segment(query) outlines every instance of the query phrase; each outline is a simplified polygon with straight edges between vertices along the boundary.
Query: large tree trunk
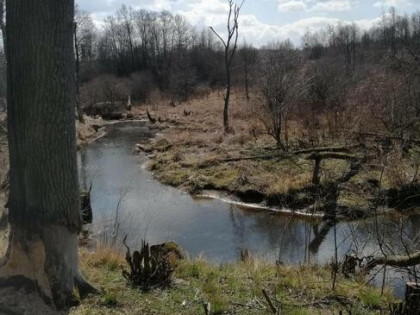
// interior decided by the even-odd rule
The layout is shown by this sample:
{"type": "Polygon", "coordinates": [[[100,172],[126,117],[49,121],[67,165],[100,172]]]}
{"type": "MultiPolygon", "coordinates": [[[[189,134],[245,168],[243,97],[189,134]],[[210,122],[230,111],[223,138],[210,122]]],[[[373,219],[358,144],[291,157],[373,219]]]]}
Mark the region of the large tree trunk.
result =
{"type": "Polygon", "coordinates": [[[34,282],[45,299],[51,301],[60,309],[71,302],[74,287],[79,288],[82,294],[91,288],[80,275],[78,264],[78,245],[77,234],[81,226],[81,219],[76,154],[75,119],[74,103],[75,99],[75,90],[73,32],[74,0],[8,0],[7,5],[7,43],[8,81],[8,130],[10,162],[10,192],[8,205],[11,234],[5,261],[0,270],[1,284],[9,284],[22,279],[34,282]]]}
{"type": "Polygon", "coordinates": [[[76,65],[75,69],[76,87],[76,98],[75,100],[76,108],[78,119],[80,123],[84,123],[85,121],[84,120],[83,113],[80,102],[80,62],[79,45],[77,35],[77,30],[78,26],[76,21],[74,24],[74,45],[75,49],[76,65]]]}

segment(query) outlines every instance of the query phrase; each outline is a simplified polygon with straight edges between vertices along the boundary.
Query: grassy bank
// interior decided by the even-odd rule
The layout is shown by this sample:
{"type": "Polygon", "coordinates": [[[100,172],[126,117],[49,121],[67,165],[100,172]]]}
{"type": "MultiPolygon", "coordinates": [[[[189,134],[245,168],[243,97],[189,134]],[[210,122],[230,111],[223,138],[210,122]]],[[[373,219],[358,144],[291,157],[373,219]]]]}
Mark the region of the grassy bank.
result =
{"type": "Polygon", "coordinates": [[[121,267],[125,265],[122,256],[110,250],[103,249],[92,253],[82,251],[81,258],[82,270],[87,279],[102,291],[101,293],[81,301],[81,305],[71,310],[70,314],[205,314],[202,304],[207,302],[211,304],[211,314],[272,314],[269,305],[262,293],[263,288],[267,291],[275,307],[281,309],[283,314],[338,314],[339,310],[351,310],[351,314],[379,314],[381,309],[387,309],[388,305],[393,299],[390,291],[386,289],[382,296],[380,290],[366,285],[364,279],[346,279],[339,277],[335,291],[331,291],[331,273],[329,267],[300,267],[274,266],[259,260],[251,260],[234,264],[211,265],[202,259],[179,261],[175,274],[175,284],[167,290],[157,290],[145,293],[127,286],[121,274],[121,267]]]}
{"type": "Polygon", "coordinates": [[[401,149],[398,143],[391,144],[384,154],[385,145],[378,143],[379,139],[358,139],[359,135],[348,132],[344,132],[334,137],[325,136],[322,125],[311,137],[316,139],[316,144],[302,143],[302,139],[308,139],[305,128],[292,120],[289,127],[291,153],[285,153],[277,149],[275,141],[267,134],[258,114],[260,102],[255,95],[248,101],[240,91],[233,94],[230,114],[233,133],[224,134],[222,124],[222,94],[215,92],[205,97],[194,99],[187,103],[173,107],[162,101],[156,104],[135,108],[135,117],[147,118],[146,109],[151,113],[152,117],[157,120],[153,125],[162,132],[150,143],[142,145],[142,149],[151,155],[150,168],[161,182],[194,192],[210,189],[228,193],[230,197],[249,202],[264,202],[270,206],[304,209],[310,207],[322,212],[329,198],[331,183],[339,183],[340,193],[337,202],[341,213],[346,216],[367,216],[381,197],[388,206],[399,205],[402,200],[413,191],[420,192],[416,177],[420,152],[418,146],[401,149]],[[311,149],[317,147],[344,148],[343,152],[352,159],[323,159],[321,163],[320,185],[316,187],[312,184],[314,165],[311,149]],[[353,167],[357,168],[356,174],[351,174],[353,167]],[[359,160],[362,167],[356,166],[359,160]]]}

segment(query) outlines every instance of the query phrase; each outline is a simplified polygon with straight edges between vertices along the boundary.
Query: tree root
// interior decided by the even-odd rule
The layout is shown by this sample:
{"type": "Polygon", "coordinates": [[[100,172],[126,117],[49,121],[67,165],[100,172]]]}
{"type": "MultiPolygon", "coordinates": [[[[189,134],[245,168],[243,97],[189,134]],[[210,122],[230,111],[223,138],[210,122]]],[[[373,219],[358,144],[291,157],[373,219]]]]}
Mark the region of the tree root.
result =
{"type": "Polygon", "coordinates": [[[74,284],[77,289],[78,289],[80,297],[83,298],[87,296],[89,294],[95,294],[99,293],[99,290],[86,281],[83,276],[80,273],[76,275],[74,279],[74,284]]]}

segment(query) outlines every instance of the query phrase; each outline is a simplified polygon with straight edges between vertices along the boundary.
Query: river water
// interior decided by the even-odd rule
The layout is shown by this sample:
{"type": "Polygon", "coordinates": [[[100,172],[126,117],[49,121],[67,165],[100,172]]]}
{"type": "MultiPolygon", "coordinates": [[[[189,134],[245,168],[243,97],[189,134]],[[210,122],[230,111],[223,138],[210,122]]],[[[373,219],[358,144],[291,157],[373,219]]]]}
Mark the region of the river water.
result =
{"type": "MultiPolygon", "coordinates": [[[[301,219],[260,211],[242,209],[218,200],[198,200],[179,190],[159,183],[142,165],[148,160],[134,151],[135,145],[141,140],[152,137],[153,133],[144,122],[125,122],[107,126],[107,135],[81,150],[79,154],[80,175],[82,186],[87,187],[92,184],[93,229],[97,238],[107,242],[114,242],[120,246],[124,235],[128,234],[128,243],[134,247],[139,247],[141,239],[146,239],[153,244],[172,240],[179,244],[192,258],[202,255],[209,261],[217,263],[235,261],[241,249],[246,249],[254,256],[287,264],[325,264],[332,261],[336,246],[339,260],[347,253],[354,251],[361,255],[369,255],[380,254],[378,238],[386,251],[399,250],[404,246],[416,246],[419,235],[420,216],[400,217],[382,217],[376,220],[367,220],[348,223],[344,222],[333,226],[321,221],[301,219]]],[[[403,291],[403,284],[408,278],[408,273],[391,270],[386,273],[386,279],[395,289],[399,296],[403,291]]],[[[378,284],[382,282],[382,272],[372,281],[378,284]]]]}

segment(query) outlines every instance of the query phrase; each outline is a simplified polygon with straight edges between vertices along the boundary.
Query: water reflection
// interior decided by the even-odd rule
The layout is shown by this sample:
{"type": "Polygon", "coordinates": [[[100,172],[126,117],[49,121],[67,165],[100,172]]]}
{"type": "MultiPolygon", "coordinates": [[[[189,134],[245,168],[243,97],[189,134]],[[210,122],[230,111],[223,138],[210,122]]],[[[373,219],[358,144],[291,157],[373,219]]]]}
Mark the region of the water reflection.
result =
{"type": "Polygon", "coordinates": [[[92,203],[95,229],[103,239],[110,240],[115,232],[116,209],[118,208],[118,228],[117,243],[126,233],[132,246],[139,244],[143,237],[154,243],[174,240],[192,256],[203,254],[212,262],[234,261],[240,249],[248,249],[250,253],[274,261],[297,264],[309,263],[324,264],[330,262],[334,254],[334,229],[336,229],[339,259],[351,251],[361,254],[379,254],[378,239],[386,251],[401,249],[401,240],[408,248],[415,248],[419,235],[418,229],[420,222],[420,216],[392,219],[388,218],[348,223],[340,223],[298,220],[293,218],[246,210],[215,200],[195,200],[185,193],[157,182],[151,175],[140,166],[143,161],[134,152],[134,145],[143,138],[149,138],[153,133],[142,123],[123,123],[110,126],[108,135],[85,148],[79,153],[80,175],[82,187],[87,188],[92,183],[92,203]]]}

